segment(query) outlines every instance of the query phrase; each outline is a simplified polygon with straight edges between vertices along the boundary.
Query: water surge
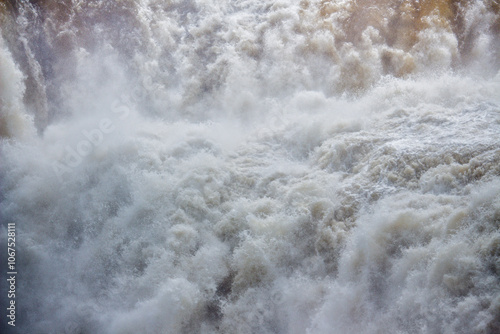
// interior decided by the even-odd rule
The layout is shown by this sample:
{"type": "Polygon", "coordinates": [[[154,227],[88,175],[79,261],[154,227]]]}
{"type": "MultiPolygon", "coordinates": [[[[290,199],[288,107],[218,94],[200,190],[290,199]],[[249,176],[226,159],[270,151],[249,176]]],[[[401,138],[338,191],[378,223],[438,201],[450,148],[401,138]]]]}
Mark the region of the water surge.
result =
{"type": "Polygon", "coordinates": [[[301,0],[249,0],[28,1],[0,1],[0,234],[2,333],[136,334],[185,333],[496,333],[500,332],[500,21],[499,1],[301,0]],[[16,327],[7,324],[7,233],[16,225],[16,327]]]}

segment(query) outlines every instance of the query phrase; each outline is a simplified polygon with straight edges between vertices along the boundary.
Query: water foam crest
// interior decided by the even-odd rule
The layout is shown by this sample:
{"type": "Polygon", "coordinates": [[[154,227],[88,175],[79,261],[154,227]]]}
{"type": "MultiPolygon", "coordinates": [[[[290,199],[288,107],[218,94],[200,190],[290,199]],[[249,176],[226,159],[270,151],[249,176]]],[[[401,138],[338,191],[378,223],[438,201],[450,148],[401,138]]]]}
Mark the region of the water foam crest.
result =
{"type": "MultiPolygon", "coordinates": [[[[428,333],[497,333],[500,329],[500,232],[500,112],[499,14],[497,1],[334,1],[321,0],[197,1],[73,1],[64,2],[0,1],[0,204],[2,245],[8,241],[8,223],[15,223],[17,256],[16,327],[19,333],[428,333]]],[[[1,306],[6,308],[7,282],[3,269],[1,306]]],[[[1,333],[14,329],[2,319],[1,333]]],[[[2,250],[0,258],[7,268],[8,254],[2,250]]]]}

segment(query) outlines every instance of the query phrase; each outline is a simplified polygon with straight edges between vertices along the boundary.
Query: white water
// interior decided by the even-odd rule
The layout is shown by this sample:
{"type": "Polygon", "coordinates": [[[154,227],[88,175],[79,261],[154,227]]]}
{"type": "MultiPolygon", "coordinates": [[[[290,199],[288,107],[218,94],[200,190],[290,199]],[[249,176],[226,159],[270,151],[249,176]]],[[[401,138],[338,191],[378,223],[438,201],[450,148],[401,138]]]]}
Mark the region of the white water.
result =
{"type": "MultiPolygon", "coordinates": [[[[495,2],[325,1],[73,1],[63,5],[33,5],[20,1],[15,14],[5,2],[1,2],[0,97],[2,246],[7,240],[7,222],[16,222],[18,271],[16,333],[466,333],[497,333],[500,329],[500,105],[499,19],[495,2]]],[[[2,275],[2,304],[6,301],[5,280],[2,275]]],[[[10,330],[2,313],[2,333],[10,330]]],[[[7,254],[1,250],[3,276],[7,254]]]]}

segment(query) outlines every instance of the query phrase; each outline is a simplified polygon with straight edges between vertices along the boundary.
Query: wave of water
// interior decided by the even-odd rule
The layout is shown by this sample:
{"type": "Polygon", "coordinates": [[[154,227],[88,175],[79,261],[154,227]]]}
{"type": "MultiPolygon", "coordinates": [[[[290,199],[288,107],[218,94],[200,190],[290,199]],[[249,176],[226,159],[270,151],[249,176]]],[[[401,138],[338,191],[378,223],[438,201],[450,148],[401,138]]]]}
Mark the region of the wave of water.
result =
{"type": "MultiPolygon", "coordinates": [[[[16,333],[472,333],[497,333],[500,329],[500,21],[498,1],[452,1],[248,0],[32,1],[0,1],[0,202],[2,246],[7,244],[7,223],[16,223],[17,248],[16,333]]],[[[6,307],[6,270],[2,269],[2,310],[6,307]]],[[[2,313],[2,333],[12,330],[2,313]]],[[[2,268],[7,267],[7,252],[1,250],[2,268]]]]}

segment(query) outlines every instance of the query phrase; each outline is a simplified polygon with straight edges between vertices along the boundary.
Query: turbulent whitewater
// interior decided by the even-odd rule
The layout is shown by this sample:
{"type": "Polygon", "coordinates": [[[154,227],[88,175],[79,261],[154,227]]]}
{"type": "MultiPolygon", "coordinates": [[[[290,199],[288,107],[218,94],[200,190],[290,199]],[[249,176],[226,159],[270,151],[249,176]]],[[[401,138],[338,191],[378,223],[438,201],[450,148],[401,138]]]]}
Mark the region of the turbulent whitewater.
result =
{"type": "Polygon", "coordinates": [[[500,333],[500,7],[499,1],[361,0],[220,0],[54,1],[0,0],[0,95],[1,333],[49,334],[278,333],[300,334],[359,333],[500,333]],[[9,223],[16,227],[16,327],[8,325],[7,240],[9,223]]]}

